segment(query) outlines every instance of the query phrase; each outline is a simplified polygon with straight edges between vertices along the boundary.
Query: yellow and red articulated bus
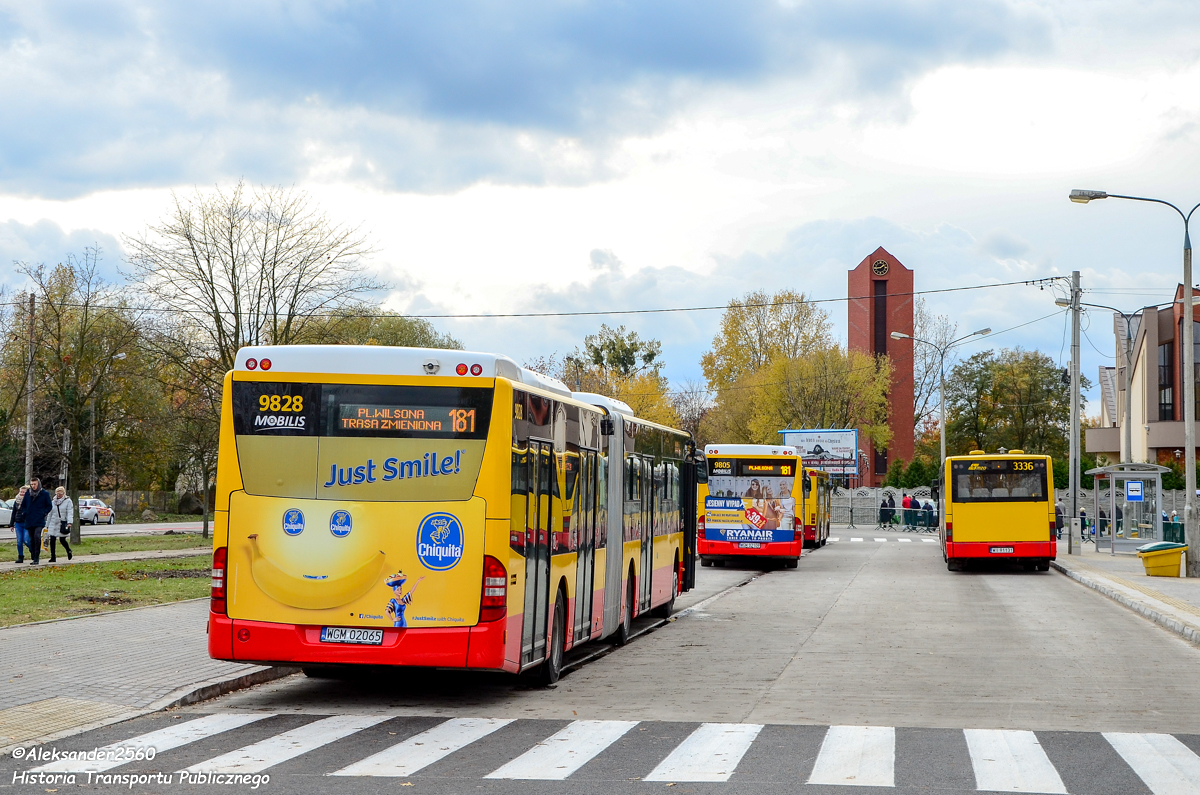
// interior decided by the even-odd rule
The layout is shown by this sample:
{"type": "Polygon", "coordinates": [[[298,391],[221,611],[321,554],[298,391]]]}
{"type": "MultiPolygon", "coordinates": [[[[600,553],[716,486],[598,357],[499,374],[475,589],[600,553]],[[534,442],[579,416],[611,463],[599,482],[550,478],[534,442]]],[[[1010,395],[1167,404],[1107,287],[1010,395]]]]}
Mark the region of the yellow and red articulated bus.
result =
{"type": "Polygon", "coordinates": [[[1048,455],[1026,455],[1021,449],[999,454],[972,451],[969,455],[947,457],[939,486],[941,511],[940,540],[948,570],[957,571],[970,561],[1005,560],[1022,563],[1026,569],[1047,571],[1057,549],[1055,514],[1052,497],[1052,462],[1048,455]]]}
{"type": "Polygon", "coordinates": [[[225,382],[218,467],[209,649],[215,659],[305,666],[310,672],[345,664],[487,669],[517,673],[538,669],[548,682],[558,679],[567,649],[608,636],[627,641],[633,618],[643,613],[670,614],[675,596],[694,582],[696,463],[689,434],[636,418],[626,404],[597,395],[572,393],[560,382],[529,371],[504,356],[459,351],[368,346],[283,346],[243,348],[225,382]]]}
{"type": "Polygon", "coordinates": [[[803,471],[801,495],[802,511],[797,515],[803,517],[803,543],[805,548],[813,549],[825,546],[829,537],[830,525],[832,488],[830,475],[822,470],[804,467],[803,471]]]}
{"type": "Polygon", "coordinates": [[[778,445],[717,444],[706,446],[707,482],[702,489],[703,520],[697,543],[702,565],[724,565],[725,561],[750,558],[767,558],[782,561],[788,568],[795,568],[802,554],[804,504],[795,487],[797,474],[802,468],[802,461],[794,447],[778,445]]]}

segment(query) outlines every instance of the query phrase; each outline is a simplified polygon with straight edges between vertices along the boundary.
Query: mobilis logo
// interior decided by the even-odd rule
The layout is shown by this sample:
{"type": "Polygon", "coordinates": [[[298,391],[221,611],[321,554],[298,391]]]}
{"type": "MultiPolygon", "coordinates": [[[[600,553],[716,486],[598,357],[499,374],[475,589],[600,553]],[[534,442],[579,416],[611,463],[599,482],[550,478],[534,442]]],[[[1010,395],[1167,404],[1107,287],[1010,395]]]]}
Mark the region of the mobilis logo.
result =
{"type": "Polygon", "coordinates": [[[254,427],[266,430],[281,429],[302,429],[306,427],[306,418],[303,416],[291,416],[266,414],[254,416],[254,427]]]}

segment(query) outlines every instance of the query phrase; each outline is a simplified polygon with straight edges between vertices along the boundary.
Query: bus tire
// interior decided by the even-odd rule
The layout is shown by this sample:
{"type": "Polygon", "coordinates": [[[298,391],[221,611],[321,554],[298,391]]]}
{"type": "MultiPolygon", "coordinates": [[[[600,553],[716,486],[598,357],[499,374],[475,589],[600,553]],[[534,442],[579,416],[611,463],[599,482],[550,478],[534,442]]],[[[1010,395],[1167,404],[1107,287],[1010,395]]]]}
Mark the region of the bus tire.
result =
{"type": "Polygon", "coordinates": [[[678,559],[676,558],[672,568],[672,588],[670,598],[666,603],[655,608],[651,612],[652,616],[663,619],[669,618],[672,613],[675,599],[679,586],[679,574],[678,559]]]}
{"type": "Polygon", "coordinates": [[[631,570],[627,581],[626,594],[626,608],[624,613],[622,622],[618,629],[616,639],[617,645],[624,646],[630,642],[632,635],[632,625],[635,595],[633,570],[631,570]]]}
{"type": "Polygon", "coordinates": [[[1049,571],[1050,567],[1050,560],[1041,560],[1037,565],[1037,570],[1044,572],[1049,571]]]}
{"type": "Polygon", "coordinates": [[[955,560],[947,560],[947,567],[948,571],[954,572],[962,570],[962,565],[959,561],[955,560]]]}
{"type": "Polygon", "coordinates": [[[345,678],[347,673],[345,669],[337,666],[305,666],[301,668],[306,678],[323,679],[340,679],[345,678]]]}
{"type": "Polygon", "coordinates": [[[798,568],[798,560],[787,560],[785,563],[785,567],[790,569],[794,569],[798,568]]]}
{"type": "Polygon", "coordinates": [[[564,591],[560,589],[556,600],[549,652],[546,662],[542,666],[539,679],[543,686],[548,686],[557,683],[561,676],[565,651],[566,596],[564,591]]]}
{"type": "Polygon", "coordinates": [[[707,559],[701,558],[701,567],[713,567],[713,561],[707,559]]]}

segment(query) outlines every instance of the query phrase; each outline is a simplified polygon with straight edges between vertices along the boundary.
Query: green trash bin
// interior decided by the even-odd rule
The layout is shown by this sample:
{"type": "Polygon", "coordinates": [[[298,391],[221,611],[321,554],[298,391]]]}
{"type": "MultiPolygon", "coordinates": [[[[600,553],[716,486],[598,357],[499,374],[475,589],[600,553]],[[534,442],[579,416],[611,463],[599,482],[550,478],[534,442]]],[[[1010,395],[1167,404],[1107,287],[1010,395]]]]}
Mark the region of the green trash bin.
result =
{"type": "Polygon", "coordinates": [[[1165,542],[1182,543],[1186,543],[1184,536],[1184,526],[1182,522],[1177,521],[1173,522],[1163,522],[1163,537],[1165,542]]]}

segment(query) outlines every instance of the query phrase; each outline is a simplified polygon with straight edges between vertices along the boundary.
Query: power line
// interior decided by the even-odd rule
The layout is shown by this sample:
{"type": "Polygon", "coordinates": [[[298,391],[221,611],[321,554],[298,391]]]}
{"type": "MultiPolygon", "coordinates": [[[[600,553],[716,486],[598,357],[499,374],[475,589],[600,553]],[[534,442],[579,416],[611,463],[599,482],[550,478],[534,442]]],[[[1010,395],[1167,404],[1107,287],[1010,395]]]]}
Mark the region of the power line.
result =
{"type": "MultiPolygon", "coordinates": [[[[357,319],[377,319],[399,317],[418,319],[499,319],[635,315],[727,310],[732,307],[728,304],[685,307],[615,310],[591,310],[559,312],[494,313],[432,314],[409,314],[398,312],[358,312],[351,310],[321,312],[271,313],[243,313],[269,319],[339,318],[348,320],[357,319]]],[[[212,312],[199,309],[141,306],[120,306],[55,302],[54,306],[62,308],[81,308],[194,315],[208,318],[231,313],[223,310],[212,312]]],[[[1045,286],[1065,277],[1046,277],[1038,279],[887,294],[889,298],[907,297],[1025,285],[1045,286]]],[[[768,308],[806,304],[821,304],[874,299],[873,295],[738,304],[737,309],[768,308]]],[[[2,302],[0,306],[19,306],[20,302],[2,302]]]]}

